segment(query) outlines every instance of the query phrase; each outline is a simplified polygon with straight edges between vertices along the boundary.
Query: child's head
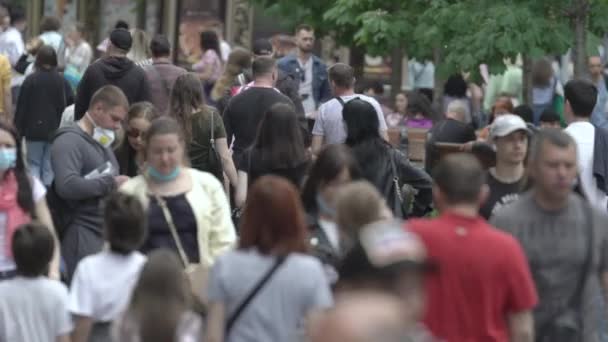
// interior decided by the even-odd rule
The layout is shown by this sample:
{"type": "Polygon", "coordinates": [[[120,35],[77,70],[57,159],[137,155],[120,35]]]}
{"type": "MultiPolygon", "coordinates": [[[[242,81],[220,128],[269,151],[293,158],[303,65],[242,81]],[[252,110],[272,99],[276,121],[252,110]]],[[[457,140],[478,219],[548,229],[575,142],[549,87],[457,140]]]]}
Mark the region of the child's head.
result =
{"type": "Polygon", "coordinates": [[[15,232],[12,239],[12,251],[18,274],[27,277],[36,277],[44,275],[48,272],[49,264],[53,256],[55,246],[53,236],[48,228],[40,223],[36,222],[32,222],[21,226],[15,232]]]}
{"type": "Polygon", "coordinates": [[[151,125],[151,121],[160,115],[152,103],[148,102],[139,102],[132,105],[129,109],[127,117],[127,132],[128,142],[135,151],[140,151],[143,147],[143,136],[147,131],[151,125]]]}
{"type": "Polygon", "coordinates": [[[547,110],[544,110],[540,117],[540,127],[543,128],[561,128],[560,118],[559,116],[554,110],[550,109],[545,109],[547,110]]]}
{"type": "Polygon", "coordinates": [[[147,229],[146,214],[140,201],[136,197],[117,192],[110,195],[105,202],[104,214],[105,224],[105,235],[110,247],[111,251],[121,254],[128,254],[140,248],[144,241],[147,235],[147,229]]]}

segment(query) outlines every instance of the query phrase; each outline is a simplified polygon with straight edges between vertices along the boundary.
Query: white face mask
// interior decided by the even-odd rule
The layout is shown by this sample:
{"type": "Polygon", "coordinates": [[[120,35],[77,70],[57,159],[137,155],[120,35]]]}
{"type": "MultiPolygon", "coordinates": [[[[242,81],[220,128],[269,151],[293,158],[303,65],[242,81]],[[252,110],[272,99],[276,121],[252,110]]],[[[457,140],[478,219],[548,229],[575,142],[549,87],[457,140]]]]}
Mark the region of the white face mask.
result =
{"type": "Polygon", "coordinates": [[[89,114],[87,113],[88,118],[94,127],[93,134],[93,139],[99,143],[103,146],[107,148],[111,146],[115,139],[115,134],[114,130],[108,129],[103,128],[98,126],[89,114]]]}

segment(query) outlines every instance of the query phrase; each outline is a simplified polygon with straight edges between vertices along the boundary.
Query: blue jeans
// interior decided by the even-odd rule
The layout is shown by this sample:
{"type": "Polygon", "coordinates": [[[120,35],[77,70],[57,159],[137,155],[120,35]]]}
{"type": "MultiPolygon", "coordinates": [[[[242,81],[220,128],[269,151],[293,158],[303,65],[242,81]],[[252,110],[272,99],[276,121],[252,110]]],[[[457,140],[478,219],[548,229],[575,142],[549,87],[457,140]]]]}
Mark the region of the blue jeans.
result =
{"type": "Polygon", "coordinates": [[[46,187],[50,186],[54,177],[54,175],[51,167],[50,154],[50,150],[51,144],[44,141],[32,141],[26,140],[27,152],[27,161],[31,174],[41,180],[46,187]]]}

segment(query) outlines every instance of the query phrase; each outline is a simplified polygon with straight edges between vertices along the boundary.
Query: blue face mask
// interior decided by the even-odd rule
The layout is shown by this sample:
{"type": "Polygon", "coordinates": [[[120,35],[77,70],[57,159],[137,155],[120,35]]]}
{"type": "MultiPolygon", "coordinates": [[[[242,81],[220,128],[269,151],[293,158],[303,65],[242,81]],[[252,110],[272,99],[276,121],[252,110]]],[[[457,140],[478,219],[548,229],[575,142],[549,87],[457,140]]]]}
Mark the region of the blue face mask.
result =
{"type": "Polygon", "coordinates": [[[336,216],[336,210],[327,203],[320,194],[317,194],[316,199],[317,206],[318,212],[319,214],[331,219],[334,219],[336,216]]]}
{"type": "Polygon", "coordinates": [[[0,148],[0,171],[4,171],[15,167],[16,165],[16,161],[17,157],[16,152],[16,148],[0,148]]]}
{"type": "Polygon", "coordinates": [[[180,167],[177,167],[167,175],[160,173],[157,169],[151,166],[149,166],[147,170],[148,175],[155,181],[163,183],[164,182],[168,182],[174,180],[178,177],[180,171],[180,167]]]}

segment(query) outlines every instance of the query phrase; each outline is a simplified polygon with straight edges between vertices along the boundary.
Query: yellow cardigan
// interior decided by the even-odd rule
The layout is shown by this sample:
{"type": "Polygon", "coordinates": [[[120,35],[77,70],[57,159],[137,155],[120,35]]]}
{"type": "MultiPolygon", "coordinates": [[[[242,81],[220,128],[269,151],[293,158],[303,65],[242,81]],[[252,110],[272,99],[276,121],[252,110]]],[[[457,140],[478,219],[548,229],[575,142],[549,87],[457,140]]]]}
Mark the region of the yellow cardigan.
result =
{"type": "MultiPolygon", "coordinates": [[[[188,168],[183,168],[192,176],[193,188],[186,194],[186,198],[193,210],[197,224],[197,234],[200,258],[200,262],[208,266],[212,265],[216,257],[234,246],[236,242],[236,233],[231,217],[230,206],[221,183],[211,174],[188,168]]],[[[137,197],[146,210],[149,204],[149,197],[148,186],[143,176],[140,175],[129,180],[120,187],[119,191],[137,197]]]]}

